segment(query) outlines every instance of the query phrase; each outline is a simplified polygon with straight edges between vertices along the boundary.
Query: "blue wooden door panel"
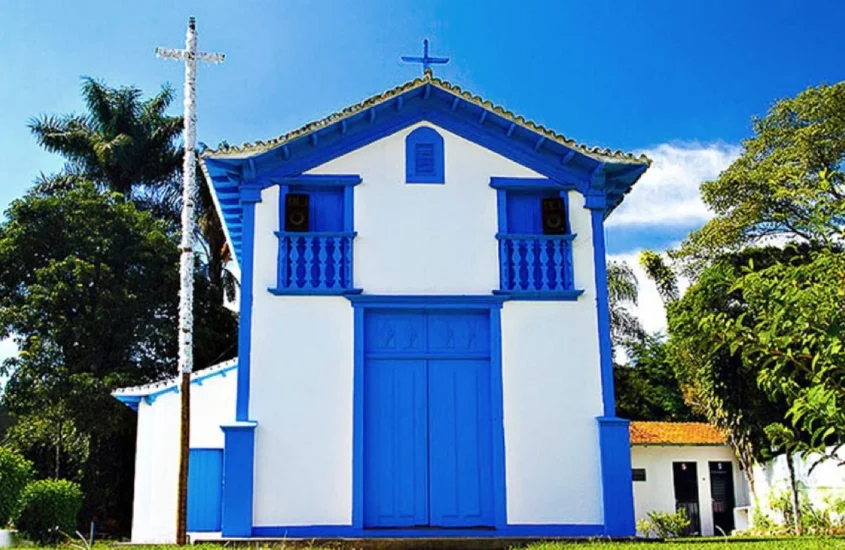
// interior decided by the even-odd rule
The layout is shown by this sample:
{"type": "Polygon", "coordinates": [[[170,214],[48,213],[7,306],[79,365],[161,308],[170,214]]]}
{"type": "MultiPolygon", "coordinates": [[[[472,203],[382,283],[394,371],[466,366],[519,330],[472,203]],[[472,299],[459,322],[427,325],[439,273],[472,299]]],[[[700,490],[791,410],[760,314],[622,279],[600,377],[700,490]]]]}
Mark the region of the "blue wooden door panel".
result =
{"type": "Polygon", "coordinates": [[[489,312],[441,311],[427,313],[427,349],[434,357],[438,354],[477,356],[489,356],[490,352],[489,333],[489,312]]]}
{"type": "Polygon", "coordinates": [[[365,350],[367,354],[388,354],[392,355],[401,354],[418,354],[425,351],[426,339],[425,315],[420,312],[398,311],[375,311],[367,313],[366,320],[367,327],[365,331],[365,350]]]}
{"type": "Polygon", "coordinates": [[[222,498],[222,471],[223,453],[222,449],[191,449],[189,455],[187,517],[187,530],[193,532],[216,532],[221,530],[222,498]]]}
{"type": "Polygon", "coordinates": [[[429,415],[429,444],[430,512],[431,525],[445,527],[464,527],[493,526],[494,520],[492,485],[492,446],[490,392],[490,372],[488,360],[431,360],[428,365],[429,415]]]}
{"type": "Polygon", "coordinates": [[[428,519],[427,423],[426,365],[424,360],[368,360],[365,371],[364,485],[364,522],[366,527],[405,527],[427,525],[428,519]]]}

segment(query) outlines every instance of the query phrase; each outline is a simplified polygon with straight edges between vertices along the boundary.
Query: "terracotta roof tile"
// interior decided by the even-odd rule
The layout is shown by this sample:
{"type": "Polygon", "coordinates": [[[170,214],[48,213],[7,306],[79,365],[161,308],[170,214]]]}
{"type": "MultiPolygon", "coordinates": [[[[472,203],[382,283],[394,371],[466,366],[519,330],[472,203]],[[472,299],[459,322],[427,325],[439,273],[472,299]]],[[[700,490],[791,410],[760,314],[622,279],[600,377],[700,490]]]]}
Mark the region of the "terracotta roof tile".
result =
{"type": "Polygon", "coordinates": [[[726,439],[721,432],[709,424],[700,422],[661,422],[631,421],[630,426],[631,445],[726,445],[726,439]]]}

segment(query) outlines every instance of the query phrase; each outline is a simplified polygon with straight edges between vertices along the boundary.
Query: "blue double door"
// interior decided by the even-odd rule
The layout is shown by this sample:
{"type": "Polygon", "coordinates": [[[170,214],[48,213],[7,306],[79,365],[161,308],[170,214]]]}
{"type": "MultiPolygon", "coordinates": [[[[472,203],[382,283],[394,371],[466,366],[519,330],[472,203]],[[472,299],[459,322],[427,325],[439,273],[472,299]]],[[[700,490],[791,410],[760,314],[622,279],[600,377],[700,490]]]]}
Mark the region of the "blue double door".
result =
{"type": "Polygon", "coordinates": [[[490,527],[494,524],[490,366],[490,311],[406,311],[374,310],[365,315],[364,410],[364,527],[398,528],[403,527],[490,527]]]}

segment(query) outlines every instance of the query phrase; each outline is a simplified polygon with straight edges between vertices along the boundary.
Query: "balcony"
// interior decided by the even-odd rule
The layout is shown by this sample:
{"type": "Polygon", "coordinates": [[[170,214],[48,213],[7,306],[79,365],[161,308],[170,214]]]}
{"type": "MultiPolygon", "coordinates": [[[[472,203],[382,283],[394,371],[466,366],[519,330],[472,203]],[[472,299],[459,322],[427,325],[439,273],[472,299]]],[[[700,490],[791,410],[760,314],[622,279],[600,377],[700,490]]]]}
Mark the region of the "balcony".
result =
{"type": "Polygon", "coordinates": [[[546,299],[555,300],[574,300],[584,291],[575,289],[572,256],[572,244],[575,234],[557,235],[525,234],[500,234],[496,236],[499,243],[500,277],[500,289],[493,293],[508,295],[514,298],[538,300],[546,299]]]}
{"type": "Polygon", "coordinates": [[[310,295],[319,294],[353,294],[361,291],[352,287],[353,243],[356,232],[276,232],[279,242],[277,280],[277,287],[269,289],[272,293],[281,295],[300,294],[310,295]]]}

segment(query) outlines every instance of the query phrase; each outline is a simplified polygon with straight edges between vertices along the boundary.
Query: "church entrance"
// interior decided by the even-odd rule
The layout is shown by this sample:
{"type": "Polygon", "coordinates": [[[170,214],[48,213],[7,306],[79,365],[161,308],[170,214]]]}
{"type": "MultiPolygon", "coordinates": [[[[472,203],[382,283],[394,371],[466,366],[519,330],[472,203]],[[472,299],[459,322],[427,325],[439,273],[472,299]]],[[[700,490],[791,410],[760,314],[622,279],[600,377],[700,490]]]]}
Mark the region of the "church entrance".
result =
{"type": "Polygon", "coordinates": [[[490,310],[375,310],[366,311],[364,322],[364,526],[386,528],[407,527],[492,527],[494,523],[490,367],[490,310]]]}

